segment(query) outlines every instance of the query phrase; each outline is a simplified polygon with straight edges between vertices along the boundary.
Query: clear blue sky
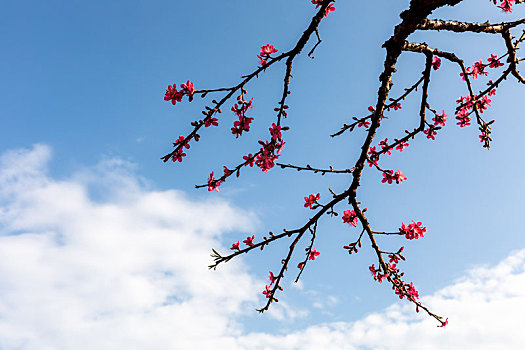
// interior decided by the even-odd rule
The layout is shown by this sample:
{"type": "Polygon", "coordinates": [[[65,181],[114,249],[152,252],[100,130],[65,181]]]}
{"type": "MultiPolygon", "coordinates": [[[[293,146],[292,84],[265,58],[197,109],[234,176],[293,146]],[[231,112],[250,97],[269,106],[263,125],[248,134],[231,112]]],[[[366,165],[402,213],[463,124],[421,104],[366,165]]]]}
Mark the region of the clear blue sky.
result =
{"type": "MultiPolygon", "coordinates": [[[[329,197],[328,186],[339,192],[348,186],[350,177],[298,173],[291,170],[274,169],[265,175],[256,168],[245,170],[240,178],[222,184],[220,193],[192,189],[194,184],[204,184],[210,171],[222,172],[222,165],[236,165],[243,155],[257,150],[257,140],[267,137],[267,128],[276,119],[273,110],[281,94],[283,65],[267,72],[246,88],[254,100],[252,131],[237,141],[229,131],[235,117],[227,107],[221,117],[219,128],[204,129],[200,143],[193,144],[182,164],[163,163],[159,158],[170,150],[171,142],[190,131],[189,122],[198,118],[205,102],[198,98],[190,104],[186,101],[174,107],[162,99],[167,85],[192,80],[197,89],[231,86],[257,66],[258,47],[270,43],[281,51],[290,49],[310,21],[314,11],[308,0],[274,1],[176,1],[19,1],[0,4],[0,80],[0,152],[29,147],[36,143],[48,145],[54,150],[49,172],[54,179],[65,179],[80,169],[94,167],[103,158],[118,158],[136,164],[136,171],[153,191],[180,190],[194,201],[217,197],[255,214],[255,237],[302,225],[311,213],[303,207],[303,196],[320,191],[322,200],[329,197]]],[[[431,294],[462,276],[468,268],[495,264],[515,250],[525,248],[523,216],[524,205],[523,180],[525,152],[520,142],[524,126],[522,103],[524,88],[510,78],[499,90],[486,114],[495,121],[491,151],[482,148],[475,125],[460,130],[452,119],[456,98],[466,94],[457,67],[443,60],[441,69],[431,75],[430,106],[449,115],[447,125],[432,142],[420,136],[402,153],[396,152],[382,163],[387,167],[402,170],[409,179],[400,186],[380,184],[381,174],[367,168],[358,196],[376,230],[394,231],[402,222],[421,220],[428,229],[425,239],[408,242],[401,239],[380,239],[391,250],[404,244],[407,260],[403,265],[409,280],[414,281],[422,295],[431,294]]],[[[365,115],[368,105],[374,105],[385,52],[380,45],[389,37],[408,1],[337,1],[335,10],[319,27],[323,41],[312,60],[303,53],[295,62],[289,102],[290,107],[283,162],[324,167],[352,167],[365,134],[359,130],[332,140],[328,135],[355,116],[365,115]]],[[[275,331],[280,328],[295,330],[323,322],[354,321],[399,301],[388,287],[376,285],[369,275],[367,266],[376,263],[366,240],[358,256],[349,256],[342,247],[351,241],[358,230],[350,230],[337,219],[324,219],[320,222],[316,247],[322,254],[303,274],[304,290],[288,287],[280,298],[292,307],[308,311],[308,316],[283,325],[266,315],[247,314],[242,318],[251,332],[275,331]],[[316,300],[338,299],[337,304],[320,309],[311,306],[316,300]]],[[[410,37],[446,51],[455,51],[467,64],[505,51],[502,40],[496,36],[423,32],[410,37]]],[[[512,15],[504,15],[489,2],[466,1],[459,7],[437,11],[433,17],[483,22],[522,18],[525,14],[523,6],[517,7],[512,15]]],[[[418,121],[419,95],[408,97],[400,111],[390,113],[376,140],[400,137],[405,129],[412,129],[418,121]]],[[[263,280],[269,270],[277,271],[289,244],[282,242],[262,253],[256,251],[243,259],[253,274],[263,280]]],[[[425,56],[406,52],[401,58],[391,97],[397,97],[403,89],[420,77],[425,56]]],[[[248,235],[240,230],[221,236],[225,247],[248,235]]],[[[261,307],[262,299],[247,308],[261,307]]],[[[484,87],[478,79],[476,91],[484,87]]]]}

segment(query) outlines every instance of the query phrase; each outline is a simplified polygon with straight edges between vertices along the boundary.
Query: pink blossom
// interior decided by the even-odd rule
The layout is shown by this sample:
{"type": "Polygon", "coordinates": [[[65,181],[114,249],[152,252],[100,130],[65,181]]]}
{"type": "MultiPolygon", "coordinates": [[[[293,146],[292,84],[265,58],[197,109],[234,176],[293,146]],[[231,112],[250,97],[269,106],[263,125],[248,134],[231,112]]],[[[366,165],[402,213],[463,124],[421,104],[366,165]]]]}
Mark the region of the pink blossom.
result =
{"type": "Polygon", "coordinates": [[[248,166],[253,167],[255,159],[255,155],[254,157],[250,152],[247,156],[243,156],[243,158],[245,161],[244,166],[248,166]]]}
{"type": "Polygon", "coordinates": [[[193,99],[193,96],[195,91],[196,91],[192,82],[188,80],[186,84],[181,84],[181,93],[188,96],[190,103],[193,99]]]}
{"type": "Polygon", "coordinates": [[[393,170],[387,170],[383,172],[383,176],[382,183],[389,182],[387,183],[392,184],[393,180],[395,180],[394,176],[391,174],[393,174],[393,170]]]}
{"type": "Polygon", "coordinates": [[[343,222],[347,223],[355,227],[357,227],[358,223],[358,218],[354,210],[345,210],[342,218],[343,222]]]}
{"type": "Polygon", "coordinates": [[[272,140],[272,142],[267,142],[269,141],[263,142],[261,139],[258,143],[262,145],[258,155],[257,153],[255,164],[265,173],[274,167],[275,161],[279,158],[279,154],[284,146],[285,143],[283,142],[278,143],[272,140]]]}
{"type": "Polygon", "coordinates": [[[403,181],[407,180],[407,177],[399,170],[395,172],[394,177],[397,184],[401,184],[403,181]]]}
{"type": "Polygon", "coordinates": [[[188,80],[186,84],[181,84],[181,90],[177,91],[175,84],[169,85],[165,92],[164,101],[171,101],[174,106],[177,102],[181,102],[183,96],[188,95],[190,103],[193,99],[193,95],[195,91],[194,87],[192,82],[188,80]]]}
{"type": "Polygon", "coordinates": [[[430,139],[435,140],[435,136],[437,133],[437,129],[434,125],[430,125],[427,129],[422,132],[427,135],[427,139],[430,139]]]}
{"type": "Polygon", "coordinates": [[[440,58],[435,56],[434,59],[433,63],[432,64],[432,68],[435,70],[439,69],[441,64],[441,60],[440,58]]]}
{"type": "Polygon", "coordinates": [[[491,57],[488,58],[489,66],[491,68],[499,68],[499,67],[504,65],[504,64],[500,62],[500,61],[496,55],[491,54],[491,57]]]}
{"type": "Polygon", "coordinates": [[[409,146],[409,143],[405,142],[401,142],[396,146],[396,150],[399,150],[401,153],[403,149],[409,146]]]}
{"type": "Polygon", "coordinates": [[[182,162],[184,156],[186,156],[186,152],[185,154],[182,149],[178,149],[178,150],[174,155],[173,153],[172,160],[173,162],[178,161],[178,162],[182,162]]]}
{"type": "Polygon", "coordinates": [[[391,152],[389,148],[388,142],[388,138],[383,139],[385,140],[380,141],[379,145],[380,145],[383,151],[386,150],[386,152],[384,152],[388,155],[391,155],[391,152]]]}
{"type": "Polygon", "coordinates": [[[218,192],[219,192],[219,188],[217,188],[221,185],[221,181],[220,180],[216,180],[213,175],[214,173],[215,172],[211,172],[208,181],[208,191],[212,191],[215,190],[218,192]]]}
{"type": "Polygon", "coordinates": [[[269,129],[272,139],[273,140],[277,141],[279,138],[279,141],[282,137],[281,131],[284,131],[289,130],[289,127],[285,126],[286,127],[282,127],[279,125],[275,125],[277,124],[273,123],[271,128],[269,128],[269,129]]]}
{"type": "Polygon", "coordinates": [[[244,243],[249,246],[253,246],[253,242],[255,237],[253,234],[251,237],[249,236],[245,239],[247,240],[243,240],[243,244],[244,243]]]}
{"type": "Polygon", "coordinates": [[[395,110],[401,109],[402,108],[400,103],[394,103],[392,106],[394,109],[395,110]]]}
{"type": "Polygon", "coordinates": [[[310,252],[309,256],[309,260],[315,260],[318,255],[319,257],[320,253],[314,249],[310,252]]]}
{"type": "Polygon", "coordinates": [[[394,181],[398,184],[400,184],[408,178],[400,171],[399,170],[394,173],[393,174],[393,170],[387,170],[383,172],[383,176],[382,183],[388,182],[390,185],[394,181]]]}
{"type": "Polygon", "coordinates": [[[367,120],[365,119],[367,118],[364,118],[359,120],[358,127],[363,127],[363,125],[366,129],[367,128],[369,127],[371,123],[367,120]]]}
{"type": "Polygon", "coordinates": [[[377,163],[379,160],[379,155],[377,151],[375,145],[374,147],[370,147],[368,152],[369,158],[367,161],[368,161],[370,167],[372,167],[372,165],[376,165],[377,167],[377,163]]]}
{"type": "Polygon", "coordinates": [[[203,120],[205,127],[214,126],[218,126],[218,119],[210,116],[208,116],[203,120]]]}
{"type": "Polygon", "coordinates": [[[376,273],[375,264],[371,264],[373,265],[369,266],[369,270],[374,278],[375,279],[376,277],[376,273]]]}
{"type": "Polygon", "coordinates": [[[234,250],[239,250],[239,246],[240,242],[238,241],[235,243],[231,245],[233,246],[229,249],[234,250]]]}
{"type": "Polygon", "coordinates": [[[442,323],[442,324],[436,327],[440,328],[438,327],[444,327],[448,325],[448,318],[445,318],[447,319],[443,322],[442,323]]]}
{"type": "Polygon", "coordinates": [[[487,95],[483,96],[481,101],[477,101],[476,104],[476,106],[481,113],[482,113],[487,109],[486,105],[490,106],[491,100],[490,100],[487,95]]]}
{"type": "Polygon", "coordinates": [[[270,286],[275,282],[276,278],[272,272],[270,270],[269,272],[269,279],[271,283],[270,286]]]}
{"type": "Polygon", "coordinates": [[[407,295],[411,296],[414,300],[419,298],[419,294],[418,292],[413,285],[413,283],[411,282],[407,289],[407,295]]]}
{"type": "Polygon", "coordinates": [[[471,68],[469,67],[467,67],[466,70],[466,75],[464,73],[460,73],[460,77],[461,76],[463,81],[465,81],[466,77],[465,79],[466,76],[467,75],[471,74],[470,72],[471,68]]]}
{"type": "MultiPolygon", "coordinates": [[[[329,4],[325,11],[324,17],[327,17],[330,12],[335,11],[335,6],[334,8],[333,4],[329,4]]],[[[317,8],[321,5],[323,0],[311,0],[311,3],[316,5],[316,9],[317,8]]]]}
{"type": "Polygon", "coordinates": [[[267,297],[265,298],[270,298],[272,293],[271,292],[271,286],[265,285],[265,290],[261,293],[267,297]]]}
{"type": "Polygon", "coordinates": [[[278,50],[274,48],[274,46],[270,44],[268,44],[264,46],[259,47],[261,48],[259,56],[267,56],[273,53],[278,52],[278,50]]]}
{"type": "Polygon", "coordinates": [[[166,101],[170,101],[170,99],[173,105],[174,105],[182,100],[183,94],[177,91],[176,86],[174,83],[173,86],[169,85],[168,88],[165,93],[164,100],[166,101]]]}
{"type": "Polygon", "coordinates": [[[383,274],[378,274],[377,277],[377,281],[381,284],[383,280],[387,278],[390,275],[387,273],[383,274]]]}
{"type": "Polygon", "coordinates": [[[253,167],[255,159],[255,158],[250,152],[247,156],[243,156],[243,158],[245,161],[245,165],[250,165],[250,167],[253,167]]]}
{"type": "Polygon", "coordinates": [[[387,256],[391,259],[389,261],[390,263],[393,262],[397,264],[400,260],[400,258],[395,254],[391,254],[387,256]]]}
{"type": "Polygon", "coordinates": [[[447,119],[447,115],[446,115],[444,110],[443,110],[441,115],[439,114],[435,114],[437,115],[433,118],[431,119],[434,121],[434,125],[436,126],[441,125],[441,126],[445,126],[445,122],[447,119]]]}
{"type": "Polygon", "coordinates": [[[418,239],[420,237],[424,237],[424,233],[426,232],[426,227],[421,227],[422,223],[413,221],[407,227],[403,222],[399,232],[404,233],[406,238],[410,240],[414,239],[418,239]]]}
{"type": "Polygon", "coordinates": [[[316,194],[318,195],[310,194],[309,196],[305,197],[304,198],[305,202],[304,207],[310,207],[308,208],[313,209],[312,207],[320,198],[320,193],[316,194]]]}
{"type": "Polygon", "coordinates": [[[505,12],[512,13],[512,3],[516,0],[502,0],[502,2],[498,7],[502,9],[505,12]]]}
{"type": "Polygon", "coordinates": [[[472,67],[472,71],[473,79],[476,79],[478,75],[485,75],[485,77],[488,73],[485,70],[485,65],[483,64],[481,58],[477,63],[476,61],[472,67]]]}

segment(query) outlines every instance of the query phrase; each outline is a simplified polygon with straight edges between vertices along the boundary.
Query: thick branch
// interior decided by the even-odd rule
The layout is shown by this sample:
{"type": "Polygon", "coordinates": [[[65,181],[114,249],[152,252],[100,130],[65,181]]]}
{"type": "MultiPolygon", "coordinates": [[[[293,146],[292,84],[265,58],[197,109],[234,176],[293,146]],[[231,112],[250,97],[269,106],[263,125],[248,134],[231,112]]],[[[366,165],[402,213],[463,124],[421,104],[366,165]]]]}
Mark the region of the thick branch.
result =
{"type": "Polygon", "coordinates": [[[463,22],[448,20],[432,20],[426,19],[416,28],[420,30],[444,30],[458,32],[494,33],[501,33],[509,29],[525,23],[525,18],[512,22],[504,22],[497,24],[490,24],[488,21],[484,23],[467,22],[463,22]]]}

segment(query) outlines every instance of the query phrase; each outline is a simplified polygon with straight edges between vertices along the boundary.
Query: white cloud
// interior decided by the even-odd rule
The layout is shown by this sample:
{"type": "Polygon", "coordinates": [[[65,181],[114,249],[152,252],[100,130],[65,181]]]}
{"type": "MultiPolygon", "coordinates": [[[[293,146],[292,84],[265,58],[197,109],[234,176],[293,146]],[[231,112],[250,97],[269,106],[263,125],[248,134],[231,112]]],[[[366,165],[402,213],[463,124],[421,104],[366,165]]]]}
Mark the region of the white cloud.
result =
{"type": "MultiPolygon", "coordinates": [[[[316,325],[282,334],[259,333],[243,328],[241,320],[252,313],[264,281],[255,281],[243,260],[227,264],[213,272],[208,270],[210,247],[222,248],[220,240],[222,234],[232,230],[251,230],[255,219],[253,215],[217,199],[201,202],[189,200],[179,191],[153,191],[134,174],[129,164],[117,159],[107,159],[96,168],[82,171],[67,179],[58,180],[49,176],[47,168],[51,153],[48,147],[39,145],[30,150],[17,150],[6,153],[0,157],[0,349],[312,349],[322,347],[333,349],[479,349],[524,348],[525,342],[518,329],[525,306],[525,251],[516,252],[495,267],[481,267],[466,274],[464,278],[424,299],[435,310],[451,318],[447,328],[436,328],[436,322],[413,311],[411,306],[400,303],[355,322],[341,322],[316,325]]],[[[308,312],[283,305],[272,315],[278,319],[302,318],[308,312]]],[[[338,301],[334,298],[329,301],[335,305],[338,301]]]]}
{"type": "Polygon", "coordinates": [[[212,348],[212,342],[219,341],[218,346],[230,344],[239,327],[236,320],[248,303],[250,311],[257,303],[256,297],[264,282],[256,281],[246,272],[243,262],[226,264],[215,271],[208,271],[210,247],[221,248],[220,235],[226,231],[251,229],[254,215],[217,200],[198,202],[187,199],[180,191],[146,191],[123,161],[108,159],[95,169],[76,174],[73,179],[55,180],[47,176],[47,164],[52,154],[48,147],[40,145],[30,150],[10,151],[0,158],[0,349],[127,349],[212,348]],[[90,198],[90,190],[98,192],[99,202],[90,198]]]}
{"type": "Polygon", "coordinates": [[[424,299],[425,303],[431,305],[433,309],[449,317],[449,325],[444,328],[436,328],[437,323],[422,313],[416,314],[411,306],[403,303],[393,305],[382,312],[372,314],[356,322],[339,322],[313,326],[287,335],[279,336],[258,333],[242,338],[245,349],[316,349],[320,347],[335,349],[494,349],[525,349],[525,339],[519,330],[525,308],[525,249],[514,253],[494,267],[482,267],[472,270],[455,283],[424,299]]]}

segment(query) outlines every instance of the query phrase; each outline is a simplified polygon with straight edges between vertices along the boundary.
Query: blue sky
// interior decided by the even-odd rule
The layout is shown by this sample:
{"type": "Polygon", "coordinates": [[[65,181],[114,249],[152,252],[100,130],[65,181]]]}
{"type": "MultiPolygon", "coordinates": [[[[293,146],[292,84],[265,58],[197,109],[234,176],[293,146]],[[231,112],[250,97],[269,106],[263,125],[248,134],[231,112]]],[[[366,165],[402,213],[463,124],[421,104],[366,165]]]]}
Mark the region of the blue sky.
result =
{"type": "MultiPolygon", "coordinates": [[[[454,328],[445,336],[422,316],[412,314],[387,286],[379,286],[369,277],[368,266],[376,262],[366,242],[358,255],[349,256],[343,248],[357,234],[338,219],[320,221],[316,249],[322,253],[303,275],[301,285],[291,286],[292,274],[288,274],[278,308],[260,316],[253,310],[263,304],[262,292],[269,270],[277,270],[288,247],[286,241],[218,268],[224,272],[201,271],[211,260],[206,255],[213,247],[225,251],[234,241],[301,226],[312,213],[303,207],[303,196],[320,191],[322,200],[329,197],[328,186],[337,191],[347,188],[350,178],[343,176],[320,176],[275,168],[266,175],[257,169],[246,169],[240,178],[223,184],[220,193],[192,189],[194,184],[204,183],[210,171],[222,172],[222,165],[235,165],[243,155],[254,152],[275,117],[272,111],[281,95],[283,66],[276,66],[246,88],[254,100],[252,131],[238,140],[229,133],[235,116],[226,107],[218,128],[203,130],[201,142],[193,144],[182,164],[165,164],[160,160],[175,139],[187,133],[205,104],[200,98],[174,106],[162,100],[166,86],[191,79],[198,89],[230,86],[257,67],[259,46],[271,43],[282,52],[291,48],[315,12],[307,0],[253,2],[249,1],[112,1],[20,1],[1,4],[0,41],[4,53],[0,59],[0,99],[2,171],[0,234],[6,252],[0,272],[0,287],[6,295],[0,307],[0,334],[9,335],[0,348],[21,348],[44,336],[47,348],[81,348],[70,338],[92,329],[98,336],[91,345],[124,344],[124,336],[99,331],[129,321],[120,331],[143,329],[135,345],[157,336],[159,348],[165,348],[170,336],[154,334],[159,325],[178,325],[186,317],[193,317],[178,348],[188,348],[201,340],[192,326],[202,323],[217,328],[203,339],[216,340],[222,345],[248,349],[247,339],[258,339],[262,344],[279,343],[282,336],[311,335],[312,345],[322,336],[328,339],[378,328],[374,316],[398,326],[422,324],[426,338],[466,339],[488,325],[454,328]],[[61,300],[70,301],[73,312],[49,322],[45,331],[38,331],[53,312],[38,305],[45,304],[60,311],[61,300]],[[199,310],[207,294],[232,315],[227,317],[215,308],[199,310]],[[158,245],[171,248],[186,259],[170,260],[170,250],[148,246],[147,232],[158,245]],[[98,287],[99,291],[72,283],[81,275],[98,287]],[[93,263],[96,259],[116,267],[97,279],[104,267],[93,263]],[[116,279],[119,294],[101,293],[116,279]],[[28,302],[40,287],[42,304],[28,302]],[[141,320],[137,315],[149,312],[159,317],[141,320]],[[39,275],[34,285],[22,283],[39,275]],[[136,259],[145,265],[122,263],[136,259]]],[[[407,260],[402,267],[434,310],[463,326],[478,315],[464,294],[454,294],[454,286],[468,294],[475,285],[491,296],[491,283],[525,286],[519,266],[523,266],[523,185],[522,110],[519,100],[524,88],[510,78],[499,90],[487,112],[495,121],[491,151],[481,148],[475,127],[460,129],[452,121],[456,98],[465,93],[457,67],[447,62],[431,76],[430,106],[448,112],[449,121],[433,142],[421,137],[411,141],[409,148],[384,160],[383,166],[402,170],[409,179],[400,186],[380,184],[380,173],[367,169],[358,195],[374,228],[390,231],[415,218],[429,228],[423,240],[380,239],[385,246],[394,249],[404,244],[407,260]],[[516,279],[504,280],[508,268],[517,273],[516,279]],[[460,306],[446,300],[461,300],[460,306]]],[[[367,107],[375,102],[384,52],[380,45],[389,37],[408,1],[380,1],[368,2],[336,2],[336,9],[321,25],[322,42],[311,61],[304,53],[295,61],[289,105],[283,162],[351,168],[365,134],[359,130],[332,140],[329,135],[354,116],[365,115],[367,107]]],[[[500,37],[442,33],[418,33],[410,38],[447,51],[455,51],[467,64],[505,51],[500,37]]],[[[525,11],[517,5],[512,15],[504,15],[488,1],[481,3],[467,0],[460,6],[435,12],[434,17],[484,22],[523,18],[525,11]]],[[[382,127],[376,140],[398,137],[418,123],[419,95],[413,95],[382,127]]],[[[420,77],[424,60],[419,54],[405,53],[399,63],[392,98],[420,77]]],[[[517,291],[502,293],[501,302],[523,303],[523,295],[517,291]]],[[[480,296],[494,314],[493,321],[500,322],[498,308],[480,296]]],[[[363,340],[362,347],[379,347],[383,345],[363,340]]],[[[505,334],[499,327],[494,336],[505,334]]]]}

